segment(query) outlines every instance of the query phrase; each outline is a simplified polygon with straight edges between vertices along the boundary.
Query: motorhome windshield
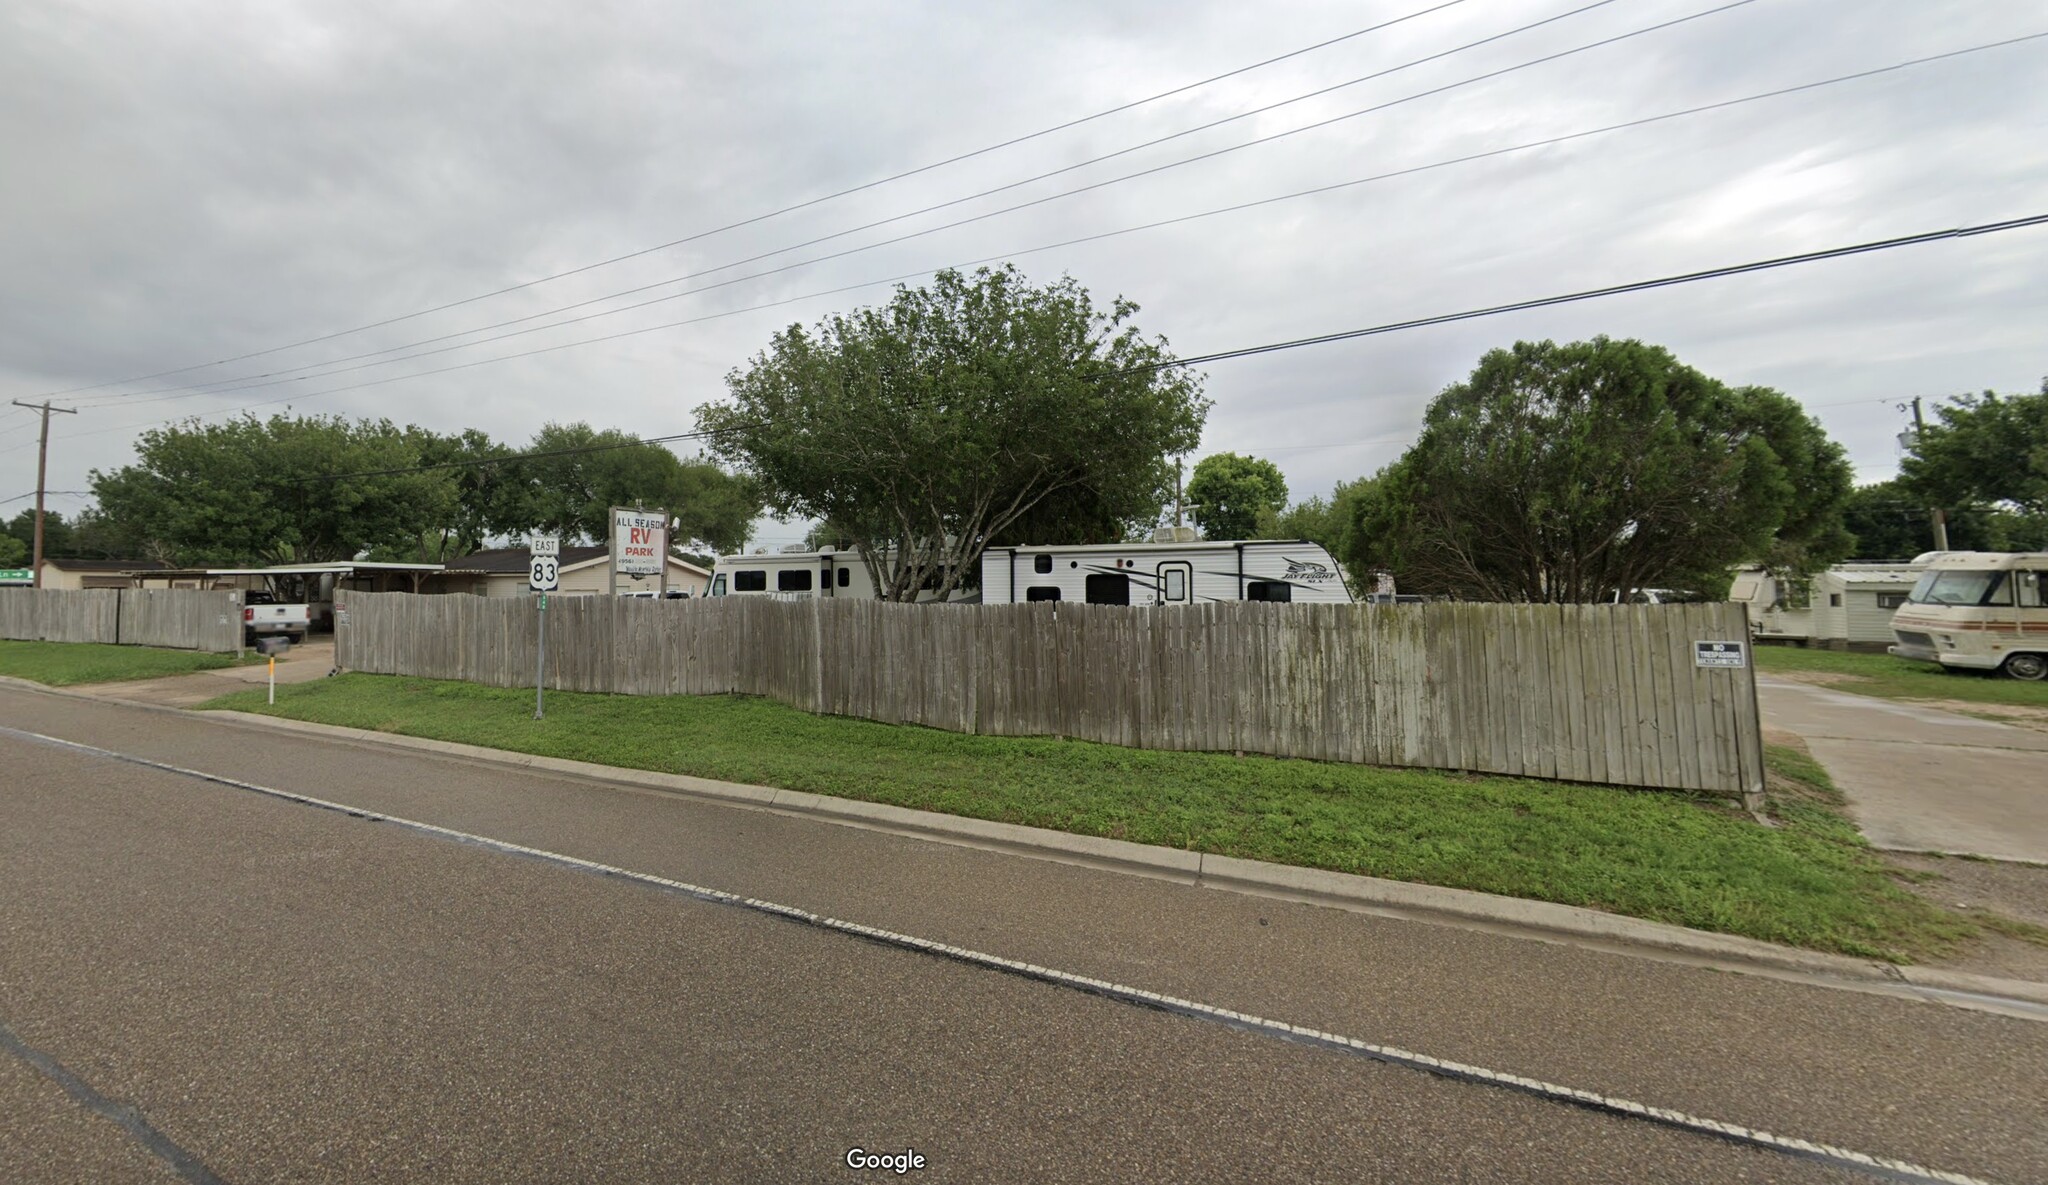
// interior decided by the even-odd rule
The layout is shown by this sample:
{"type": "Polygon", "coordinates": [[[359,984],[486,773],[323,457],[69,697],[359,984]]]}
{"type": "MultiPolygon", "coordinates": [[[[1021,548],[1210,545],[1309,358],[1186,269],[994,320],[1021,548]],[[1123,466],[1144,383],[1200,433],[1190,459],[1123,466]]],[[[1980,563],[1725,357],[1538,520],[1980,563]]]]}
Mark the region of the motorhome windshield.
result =
{"type": "Polygon", "coordinates": [[[1908,598],[1912,603],[1960,606],[1975,606],[1985,604],[2000,585],[2004,573],[1996,571],[1972,570],[1939,570],[1926,572],[1918,582],[1908,598]]]}

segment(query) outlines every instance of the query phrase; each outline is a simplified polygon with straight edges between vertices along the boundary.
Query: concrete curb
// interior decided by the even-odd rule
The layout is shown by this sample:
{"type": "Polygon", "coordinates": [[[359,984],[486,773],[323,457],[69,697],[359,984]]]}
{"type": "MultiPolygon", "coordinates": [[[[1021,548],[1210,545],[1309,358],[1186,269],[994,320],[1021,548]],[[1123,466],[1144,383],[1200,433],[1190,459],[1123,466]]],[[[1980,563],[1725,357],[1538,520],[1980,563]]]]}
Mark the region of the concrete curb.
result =
{"type": "MultiPolygon", "coordinates": [[[[1654,952],[1734,970],[1749,968],[1889,989],[1893,993],[1955,1003],[1939,993],[2048,1006],[2048,983],[1990,977],[1823,953],[1565,905],[1174,849],[761,786],[610,766],[251,713],[215,710],[204,715],[231,725],[306,735],[385,749],[400,748],[494,766],[536,770],[604,785],[645,790],[1184,883],[1422,920],[1442,920],[1529,937],[1590,943],[1622,952],[1654,952]]],[[[45,686],[0,676],[0,685],[190,716],[194,711],[45,686]]]]}

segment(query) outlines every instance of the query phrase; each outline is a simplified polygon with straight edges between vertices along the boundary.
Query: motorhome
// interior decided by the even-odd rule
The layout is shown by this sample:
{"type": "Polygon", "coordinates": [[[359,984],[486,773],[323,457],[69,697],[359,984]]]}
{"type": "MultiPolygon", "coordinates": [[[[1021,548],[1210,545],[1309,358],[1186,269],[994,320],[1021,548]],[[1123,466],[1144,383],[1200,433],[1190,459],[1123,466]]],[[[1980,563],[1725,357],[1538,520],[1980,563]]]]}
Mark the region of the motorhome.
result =
{"type": "Polygon", "coordinates": [[[1353,600],[1336,562],[1322,546],[1308,541],[1205,541],[1185,540],[1130,544],[988,548],[981,559],[982,597],[985,603],[1048,601],[1149,605],[1233,601],[1349,603],[1353,600]]]}
{"type": "Polygon", "coordinates": [[[1916,560],[1925,570],[1891,620],[1891,630],[1897,641],[1888,651],[1895,656],[1957,668],[2000,672],[2010,677],[2033,681],[2048,679],[2048,553],[1945,552],[1928,554],[1916,560]]]}

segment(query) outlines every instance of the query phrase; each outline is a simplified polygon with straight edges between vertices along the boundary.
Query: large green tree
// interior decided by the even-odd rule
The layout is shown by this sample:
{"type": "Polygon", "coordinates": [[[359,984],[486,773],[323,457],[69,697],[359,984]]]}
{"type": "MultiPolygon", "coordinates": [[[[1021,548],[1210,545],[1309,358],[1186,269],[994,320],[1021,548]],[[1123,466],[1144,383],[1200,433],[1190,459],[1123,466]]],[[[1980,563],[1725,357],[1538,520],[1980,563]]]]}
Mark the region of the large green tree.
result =
{"type": "Polygon", "coordinates": [[[889,305],[826,318],[810,331],[796,325],[775,336],[765,351],[728,376],[729,398],[698,411],[713,451],[758,479],[774,513],[823,520],[835,537],[861,548],[882,599],[908,600],[927,588],[942,597],[975,576],[982,549],[1022,527],[1051,531],[1064,519],[1105,527],[1153,520],[1173,484],[1172,458],[1196,445],[1207,408],[1196,378],[1175,365],[1163,339],[1145,339],[1130,322],[1138,307],[1120,298],[1104,310],[1071,278],[1036,287],[1008,266],[967,275],[943,270],[925,288],[899,288],[889,305]]]}
{"type": "Polygon", "coordinates": [[[1258,538],[1262,526],[1270,527],[1287,502],[1287,485],[1281,471],[1269,460],[1226,452],[1207,456],[1195,465],[1185,491],[1193,519],[1209,539],[1230,540],[1258,538]]]}
{"type": "Polygon", "coordinates": [[[160,555],[190,564],[321,562],[348,559],[372,548],[409,545],[452,516],[456,491],[447,471],[415,473],[432,434],[386,421],[280,415],[264,421],[250,415],[218,424],[188,423],[144,432],[137,443],[138,462],[110,473],[93,471],[91,482],[101,515],[125,538],[147,541],[160,555]]]}
{"type": "Polygon", "coordinates": [[[1936,421],[1919,434],[1901,465],[1902,486],[1932,505],[1950,508],[1974,505],[1995,505],[2025,516],[2048,516],[2048,378],[2039,393],[2003,396],[1993,392],[1963,397],[1935,409],[1936,421]]]}
{"type": "Polygon", "coordinates": [[[1578,602],[1603,600],[1622,588],[1679,587],[1710,591],[1725,586],[1730,565],[1768,555],[1802,568],[1834,561],[1852,542],[1840,526],[1840,508],[1850,489],[1847,462],[1816,424],[1780,393],[1760,388],[1731,389],[1644,342],[1603,338],[1565,345],[1526,342],[1488,353],[1467,380],[1449,387],[1431,404],[1417,444],[1360,492],[1349,559],[1354,571],[1393,570],[1405,588],[1502,601],[1578,602]]]}
{"type": "Polygon", "coordinates": [[[0,534],[0,568],[23,568],[29,566],[31,562],[32,546],[23,543],[11,534],[0,534]]]}
{"type": "Polygon", "coordinates": [[[681,459],[660,444],[642,444],[626,432],[596,429],[583,422],[545,425],[524,451],[534,456],[491,468],[497,471],[481,492],[487,524],[500,533],[519,534],[536,527],[593,542],[606,540],[611,507],[637,507],[667,511],[682,521],[672,542],[679,546],[693,541],[716,553],[736,552],[744,545],[763,503],[753,483],[701,458],[681,459]]]}

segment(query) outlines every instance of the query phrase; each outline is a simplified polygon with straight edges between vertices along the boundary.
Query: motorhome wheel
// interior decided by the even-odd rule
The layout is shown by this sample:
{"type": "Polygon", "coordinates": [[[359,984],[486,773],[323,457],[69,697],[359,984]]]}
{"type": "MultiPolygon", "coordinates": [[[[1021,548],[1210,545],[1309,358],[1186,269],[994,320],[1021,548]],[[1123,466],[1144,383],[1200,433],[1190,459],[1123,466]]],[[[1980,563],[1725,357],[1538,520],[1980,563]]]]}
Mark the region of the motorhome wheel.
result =
{"type": "Polygon", "coordinates": [[[2021,680],[2032,681],[2041,681],[2048,678],[2048,655],[2034,654],[2013,654],[2006,659],[2003,665],[2003,672],[2010,677],[2021,680]]]}

